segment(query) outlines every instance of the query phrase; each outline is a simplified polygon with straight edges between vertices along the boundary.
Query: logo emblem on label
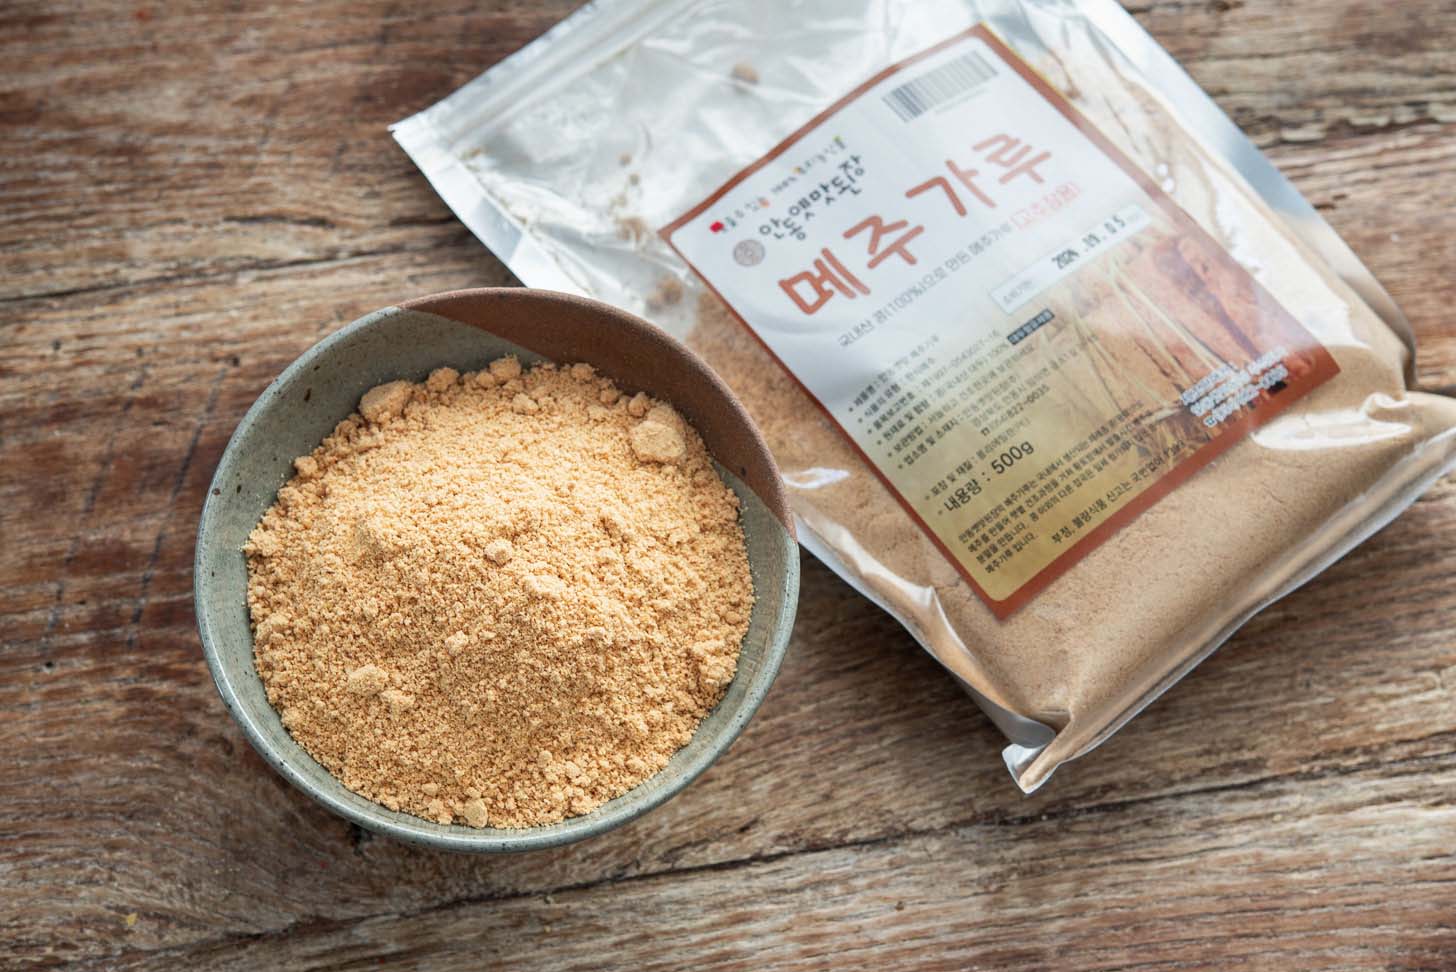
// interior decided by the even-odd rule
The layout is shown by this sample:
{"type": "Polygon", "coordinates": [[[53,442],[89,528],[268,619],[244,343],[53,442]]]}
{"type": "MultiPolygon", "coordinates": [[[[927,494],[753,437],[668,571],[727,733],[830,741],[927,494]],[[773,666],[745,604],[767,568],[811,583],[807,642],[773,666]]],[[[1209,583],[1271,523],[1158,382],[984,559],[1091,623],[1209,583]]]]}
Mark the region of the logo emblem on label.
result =
{"type": "Polygon", "coordinates": [[[766,252],[763,243],[755,239],[746,239],[736,244],[732,252],[735,262],[744,267],[751,267],[760,264],[763,260],[766,252]]]}

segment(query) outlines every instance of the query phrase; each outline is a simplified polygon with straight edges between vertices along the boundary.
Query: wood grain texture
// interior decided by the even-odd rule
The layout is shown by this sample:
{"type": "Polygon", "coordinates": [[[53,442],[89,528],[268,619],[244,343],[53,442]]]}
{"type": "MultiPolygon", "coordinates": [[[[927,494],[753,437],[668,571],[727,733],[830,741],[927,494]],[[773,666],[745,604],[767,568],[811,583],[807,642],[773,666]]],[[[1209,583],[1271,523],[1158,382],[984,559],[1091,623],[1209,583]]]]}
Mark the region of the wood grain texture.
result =
{"type": "MultiPolygon", "coordinates": [[[[1456,969],[1456,623],[1452,623],[1456,485],[1446,480],[1370,543],[1266,614],[1120,735],[1029,799],[1015,793],[998,761],[999,737],[897,626],[808,561],[795,644],[770,700],[733,750],[680,798],[623,830],[576,847],[509,859],[456,858],[375,839],[320,810],[264,767],[226,716],[202,664],[190,606],[192,540],[205,489],[229,433],[253,398],[300,350],[356,315],[407,296],[511,278],[456,222],[385,134],[384,126],[437,99],[565,15],[571,3],[348,4],[20,3],[0,8],[0,121],[14,149],[0,160],[0,834],[0,967],[157,968],[573,968],[1456,969]]],[[[1418,374],[1431,387],[1456,387],[1456,60],[1456,8],[1449,1],[1157,2],[1131,7],[1319,206],[1407,309],[1423,345],[1418,374]]]]}

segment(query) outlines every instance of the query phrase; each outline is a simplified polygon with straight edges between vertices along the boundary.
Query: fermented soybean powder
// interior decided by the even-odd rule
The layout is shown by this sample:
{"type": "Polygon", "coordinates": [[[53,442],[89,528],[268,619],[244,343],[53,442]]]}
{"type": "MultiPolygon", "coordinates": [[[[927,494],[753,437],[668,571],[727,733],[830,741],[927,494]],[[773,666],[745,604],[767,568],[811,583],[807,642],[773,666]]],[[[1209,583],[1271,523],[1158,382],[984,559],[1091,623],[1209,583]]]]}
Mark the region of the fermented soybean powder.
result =
{"type": "Polygon", "coordinates": [[[294,739],[350,789],[390,807],[443,823],[527,828],[587,812],[652,776],[685,743],[731,682],[753,599],[736,495],[720,480],[699,437],[670,406],[641,395],[627,398],[588,365],[522,367],[506,357],[475,374],[437,369],[423,385],[399,381],[376,387],[312,454],[295,460],[296,471],[246,545],[257,667],[270,699],[294,739]]]}
{"type": "Polygon", "coordinates": [[[1405,319],[1349,249],[1152,39],[1113,0],[806,0],[802,3],[617,0],[589,7],[533,46],[394,131],[455,212],[530,285],[579,291],[647,314],[717,368],[759,424],[784,476],[804,546],[891,614],[965,686],[1009,739],[1003,758],[1026,791],[1115,731],[1267,604],[1309,579],[1407,506],[1456,454],[1456,402],[1409,388],[1413,346],[1405,319]]]}

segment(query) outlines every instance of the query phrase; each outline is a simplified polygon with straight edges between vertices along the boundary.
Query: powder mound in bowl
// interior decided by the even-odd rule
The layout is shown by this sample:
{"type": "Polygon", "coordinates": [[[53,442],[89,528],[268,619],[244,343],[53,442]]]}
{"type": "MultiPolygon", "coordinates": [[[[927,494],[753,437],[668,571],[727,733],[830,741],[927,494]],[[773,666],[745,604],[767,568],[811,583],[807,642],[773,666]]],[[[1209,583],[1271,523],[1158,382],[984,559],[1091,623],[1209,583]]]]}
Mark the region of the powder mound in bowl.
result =
{"type": "Polygon", "coordinates": [[[720,479],[699,436],[669,405],[640,395],[629,399],[587,365],[523,367],[507,357],[474,374],[439,368],[423,383],[393,382],[373,388],[312,454],[295,461],[296,472],[246,543],[256,665],[270,700],[295,740],[350,789],[387,807],[443,823],[525,829],[588,812],[660,771],[722,697],[732,679],[753,599],[737,497],[720,479]]]}

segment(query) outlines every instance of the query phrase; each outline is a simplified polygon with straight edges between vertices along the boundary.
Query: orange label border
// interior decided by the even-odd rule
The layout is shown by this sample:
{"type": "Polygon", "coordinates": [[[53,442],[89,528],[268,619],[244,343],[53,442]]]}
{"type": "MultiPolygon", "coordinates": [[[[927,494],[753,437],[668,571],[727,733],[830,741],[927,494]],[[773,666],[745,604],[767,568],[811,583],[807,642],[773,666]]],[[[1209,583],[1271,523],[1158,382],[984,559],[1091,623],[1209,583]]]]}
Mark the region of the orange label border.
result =
{"type": "MultiPolygon", "coordinates": [[[[1297,383],[1290,381],[1277,399],[1265,391],[1236,419],[1225,424],[1221,433],[1156,480],[1101,523],[1074,542],[1005,599],[993,599],[915,509],[885,472],[869,457],[823,402],[796,376],[705,275],[672,243],[671,235],[711,207],[734,188],[795,145],[804,136],[886,78],[971,36],[983,41],[1100,150],[1129,175],[1148,196],[1168,214],[1177,230],[1207,243],[1213,252],[1245,276],[1262,301],[1279,307],[1272,295],[1166,193],[1043,78],[983,24],[978,24],[878,72],[805,123],[699,203],[657,233],[821,411],[916,524],[1000,621],[1008,618],[1096,548],[1254,430],[1272,420],[1299,399],[1340,372],[1338,365],[1325,347],[1305,329],[1315,367],[1297,383]]],[[[1290,319],[1304,327],[1291,313],[1290,319]]]]}

